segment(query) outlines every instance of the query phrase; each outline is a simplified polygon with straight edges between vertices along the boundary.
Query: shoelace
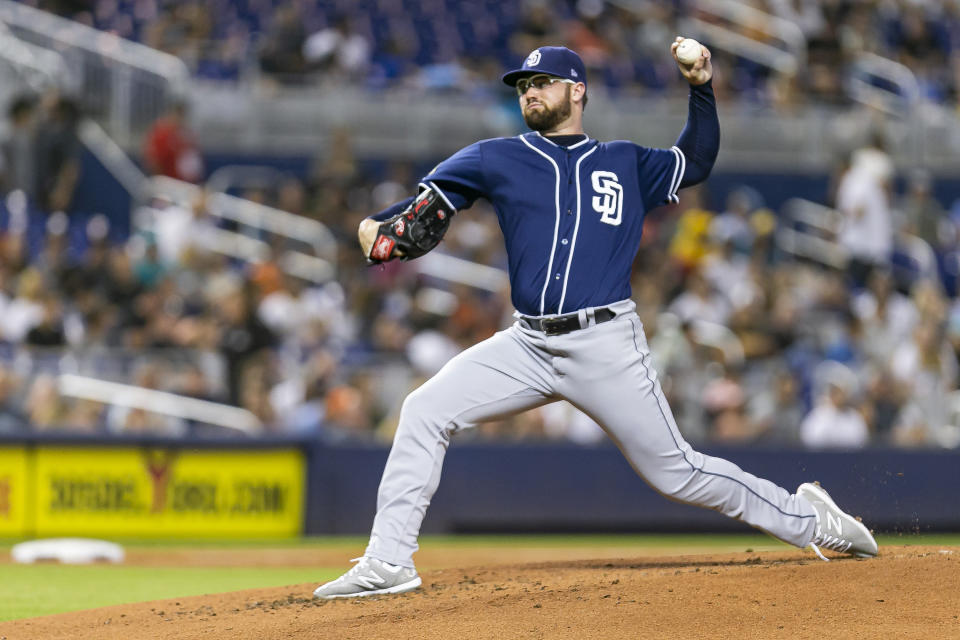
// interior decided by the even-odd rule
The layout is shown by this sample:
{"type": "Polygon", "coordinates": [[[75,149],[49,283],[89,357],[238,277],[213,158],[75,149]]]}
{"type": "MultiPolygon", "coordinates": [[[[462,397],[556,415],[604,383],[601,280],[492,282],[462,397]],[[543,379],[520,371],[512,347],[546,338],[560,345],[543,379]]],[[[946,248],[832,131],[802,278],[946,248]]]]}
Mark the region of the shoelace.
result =
{"type": "Polygon", "coordinates": [[[847,552],[853,543],[837,536],[826,535],[818,526],[815,536],[810,545],[818,556],[823,560],[829,562],[830,560],[823,555],[819,548],[819,546],[840,552],[847,552]]]}
{"type": "Polygon", "coordinates": [[[340,582],[351,576],[355,575],[362,569],[366,568],[369,562],[369,558],[363,556],[349,560],[357,563],[352,568],[335,580],[335,582],[340,582]]]}
{"type": "Polygon", "coordinates": [[[358,571],[367,567],[369,563],[369,558],[362,556],[349,561],[358,563],[348,571],[348,574],[352,575],[358,572],[358,571]]]}

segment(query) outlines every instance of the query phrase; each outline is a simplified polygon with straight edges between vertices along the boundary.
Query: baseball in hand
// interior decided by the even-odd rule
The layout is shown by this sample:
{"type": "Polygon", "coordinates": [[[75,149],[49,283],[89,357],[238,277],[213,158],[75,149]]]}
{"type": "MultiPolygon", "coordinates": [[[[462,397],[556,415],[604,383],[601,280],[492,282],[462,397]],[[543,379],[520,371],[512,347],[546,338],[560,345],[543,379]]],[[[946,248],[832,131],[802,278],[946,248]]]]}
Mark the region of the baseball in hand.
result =
{"type": "Polygon", "coordinates": [[[696,40],[689,38],[684,38],[677,47],[676,52],[677,59],[684,65],[694,65],[701,56],[702,49],[701,45],[696,40]]]}

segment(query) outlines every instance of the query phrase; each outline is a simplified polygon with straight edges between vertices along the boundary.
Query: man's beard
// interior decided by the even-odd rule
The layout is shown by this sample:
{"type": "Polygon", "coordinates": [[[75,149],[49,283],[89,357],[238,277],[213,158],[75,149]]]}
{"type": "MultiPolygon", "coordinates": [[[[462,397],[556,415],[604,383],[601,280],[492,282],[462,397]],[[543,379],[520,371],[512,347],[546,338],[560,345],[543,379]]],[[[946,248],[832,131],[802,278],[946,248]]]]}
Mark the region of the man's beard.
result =
{"type": "Polygon", "coordinates": [[[549,131],[554,129],[561,123],[571,116],[570,86],[567,86],[564,98],[556,108],[552,109],[540,101],[541,109],[531,111],[525,108],[522,113],[524,119],[526,123],[532,130],[540,132],[549,131]]]}

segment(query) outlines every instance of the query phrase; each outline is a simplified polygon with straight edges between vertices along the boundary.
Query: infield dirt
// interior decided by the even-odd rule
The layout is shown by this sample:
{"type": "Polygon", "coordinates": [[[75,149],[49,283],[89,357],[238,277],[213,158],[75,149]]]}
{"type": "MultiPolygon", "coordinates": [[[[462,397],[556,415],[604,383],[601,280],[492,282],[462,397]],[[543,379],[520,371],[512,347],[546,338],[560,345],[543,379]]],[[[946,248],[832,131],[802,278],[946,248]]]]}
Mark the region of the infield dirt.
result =
{"type": "MultiPolygon", "coordinates": [[[[377,639],[596,638],[776,638],[791,639],[914,638],[926,640],[960,637],[960,549],[945,547],[885,547],[877,559],[838,558],[827,564],[802,551],[570,560],[487,566],[488,557],[472,557],[467,549],[421,561],[421,566],[450,567],[423,570],[424,587],[417,592],[395,596],[323,602],[310,598],[314,583],[141,603],[0,623],[0,640],[173,639],[377,639]]],[[[181,552],[165,558],[160,552],[130,559],[136,562],[166,564],[194,563],[181,552]]],[[[205,563],[228,564],[230,551],[217,558],[204,551],[205,563]]],[[[299,563],[321,560],[299,554],[299,563]]],[[[275,564],[280,557],[267,557],[263,563],[275,564]]],[[[246,550],[244,564],[254,560],[246,550]]]]}

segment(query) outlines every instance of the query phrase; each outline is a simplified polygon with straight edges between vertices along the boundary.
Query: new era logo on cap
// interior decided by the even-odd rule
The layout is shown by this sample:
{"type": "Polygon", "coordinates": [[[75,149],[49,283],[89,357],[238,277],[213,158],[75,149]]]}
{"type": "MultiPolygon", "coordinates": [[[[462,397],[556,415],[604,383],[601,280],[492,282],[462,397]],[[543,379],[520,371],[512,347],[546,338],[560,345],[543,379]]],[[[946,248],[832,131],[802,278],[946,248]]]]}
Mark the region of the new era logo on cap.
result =
{"type": "Polygon", "coordinates": [[[526,58],[522,67],[506,73],[502,78],[503,82],[510,86],[515,86],[517,81],[521,78],[539,74],[546,74],[579,82],[586,84],[586,72],[585,67],[579,55],[573,51],[565,47],[544,46],[532,51],[526,58]]]}

